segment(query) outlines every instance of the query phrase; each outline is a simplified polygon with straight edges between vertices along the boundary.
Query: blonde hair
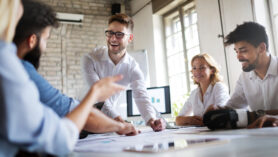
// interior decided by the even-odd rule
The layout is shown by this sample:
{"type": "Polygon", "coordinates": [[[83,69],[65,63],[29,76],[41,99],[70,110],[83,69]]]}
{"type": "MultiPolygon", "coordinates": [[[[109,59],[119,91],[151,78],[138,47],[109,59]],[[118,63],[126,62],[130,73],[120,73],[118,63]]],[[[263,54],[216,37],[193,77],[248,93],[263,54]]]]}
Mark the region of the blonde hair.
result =
{"type": "Polygon", "coordinates": [[[0,20],[1,18],[0,27],[0,39],[5,41],[7,42],[11,42],[14,36],[16,26],[17,22],[17,16],[18,12],[17,11],[19,7],[20,3],[20,0],[0,0],[0,20]]]}
{"type": "MultiPolygon", "coordinates": [[[[195,59],[203,59],[208,65],[213,72],[213,74],[211,74],[210,79],[212,85],[213,85],[218,82],[222,81],[223,77],[221,76],[219,72],[220,72],[220,68],[218,64],[209,54],[205,53],[201,54],[199,54],[194,56],[191,61],[191,66],[193,66],[193,63],[195,59]]],[[[199,83],[197,83],[193,78],[194,84],[198,84],[199,85],[199,83]]],[[[191,71],[192,73],[192,70],[191,71]]]]}

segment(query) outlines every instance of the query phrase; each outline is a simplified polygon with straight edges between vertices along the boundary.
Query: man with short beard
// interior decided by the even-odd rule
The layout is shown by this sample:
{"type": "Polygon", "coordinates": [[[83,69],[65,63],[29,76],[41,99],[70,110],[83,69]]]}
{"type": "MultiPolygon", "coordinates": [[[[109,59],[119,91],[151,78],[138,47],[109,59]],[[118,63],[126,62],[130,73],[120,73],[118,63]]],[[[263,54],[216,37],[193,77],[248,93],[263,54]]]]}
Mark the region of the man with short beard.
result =
{"type": "MultiPolygon", "coordinates": [[[[18,49],[17,56],[22,59],[22,63],[30,78],[34,82],[37,87],[39,91],[40,101],[44,104],[49,107],[53,110],[61,117],[63,117],[76,108],[80,103],[80,102],[63,94],[57,89],[55,88],[36,71],[39,67],[39,63],[42,51],[45,51],[50,32],[52,28],[58,28],[58,20],[56,19],[56,15],[52,8],[43,3],[32,0],[22,0],[24,8],[24,13],[16,28],[16,32],[15,34],[14,41],[18,49]]],[[[117,132],[118,134],[135,135],[139,133],[132,124],[124,123],[120,123],[106,116],[98,110],[92,107],[91,111],[84,128],[85,130],[96,133],[113,132],[117,132]]]]}
{"type": "MultiPolygon", "coordinates": [[[[107,47],[102,47],[96,48],[90,53],[85,56],[83,62],[83,70],[88,87],[92,85],[101,78],[117,74],[121,74],[125,77],[118,83],[125,86],[130,86],[133,91],[133,95],[139,111],[141,114],[147,125],[150,125],[154,131],[160,131],[165,129],[166,124],[161,118],[157,120],[156,112],[153,108],[146,90],[145,81],[143,74],[139,67],[137,63],[127,52],[127,47],[129,43],[133,40],[133,23],[132,19],[128,16],[124,14],[117,14],[110,17],[108,23],[108,27],[105,32],[107,47]]],[[[106,101],[101,109],[105,114],[111,117],[116,120],[124,123],[124,121],[118,112],[114,109],[120,94],[114,95],[106,101]]]]}
{"type": "MultiPolygon", "coordinates": [[[[240,109],[249,107],[252,112],[248,118],[248,124],[252,123],[254,120],[259,118],[266,114],[278,114],[278,95],[277,97],[278,89],[278,57],[271,55],[268,51],[269,46],[268,41],[268,37],[266,33],[265,28],[261,25],[257,23],[253,22],[246,22],[242,24],[237,26],[235,30],[229,33],[226,38],[225,45],[229,45],[234,44],[234,49],[237,55],[239,62],[241,62],[243,71],[240,76],[235,88],[234,92],[224,108],[240,109]]],[[[219,109],[222,109],[222,107],[211,105],[207,111],[219,109]]],[[[257,127],[261,127],[264,125],[255,125],[253,124],[249,126],[250,128],[257,127]]]]}

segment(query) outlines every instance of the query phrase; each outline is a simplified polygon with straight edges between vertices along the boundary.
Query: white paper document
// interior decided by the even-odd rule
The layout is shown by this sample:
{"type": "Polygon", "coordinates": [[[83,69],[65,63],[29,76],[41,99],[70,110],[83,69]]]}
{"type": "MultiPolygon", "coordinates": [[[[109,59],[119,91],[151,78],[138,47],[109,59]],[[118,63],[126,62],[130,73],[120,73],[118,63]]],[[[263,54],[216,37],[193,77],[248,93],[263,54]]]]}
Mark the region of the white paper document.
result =
{"type": "Polygon", "coordinates": [[[156,132],[149,130],[142,131],[142,133],[136,136],[125,136],[114,134],[116,133],[110,134],[92,134],[88,136],[88,137],[84,139],[80,139],[77,144],[74,151],[79,152],[121,152],[127,148],[134,147],[142,147],[148,145],[159,145],[171,142],[178,141],[179,144],[181,140],[186,141],[190,141],[191,144],[193,140],[200,142],[215,140],[219,141],[228,140],[244,137],[243,136],[219,135],[205,135],[197,134],[201,132],[199,131],[208,130],[203,128],[182,128],[184,129],[170,130],[165,130],[160,132],[156,132]]]}

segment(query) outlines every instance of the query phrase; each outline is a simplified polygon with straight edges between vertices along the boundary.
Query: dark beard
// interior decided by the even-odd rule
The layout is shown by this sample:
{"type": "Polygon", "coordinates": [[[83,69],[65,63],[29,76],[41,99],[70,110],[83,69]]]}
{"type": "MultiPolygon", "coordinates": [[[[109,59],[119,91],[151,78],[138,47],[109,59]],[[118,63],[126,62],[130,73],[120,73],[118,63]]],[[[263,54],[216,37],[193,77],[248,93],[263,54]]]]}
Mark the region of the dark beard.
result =
{"type": "Polygon", "coordinates": [[[242,66],[242,70],[245,72],[249,72],[255,69],[258,63],[259,55],[257,55],[257,57],[253,64],[250,64],[248,67],[244,68],[242,66]]]}
{"type": "Polygon", "coordinates": [[[249,72],[255,69],[256,68],[256,64],[250,64],[248,67],[244,68],[241,69],[245,72],[249,72]]]}
{"type": "Polygon", "coordinates": [[[37,42],[36,46],[29,52],[28,52],[24,58],[22,59],[25,60],[31,63],[36,69],[37,70],[38,70],[40,63],[41,51],[39,45],[40,42],[37,42]]]}

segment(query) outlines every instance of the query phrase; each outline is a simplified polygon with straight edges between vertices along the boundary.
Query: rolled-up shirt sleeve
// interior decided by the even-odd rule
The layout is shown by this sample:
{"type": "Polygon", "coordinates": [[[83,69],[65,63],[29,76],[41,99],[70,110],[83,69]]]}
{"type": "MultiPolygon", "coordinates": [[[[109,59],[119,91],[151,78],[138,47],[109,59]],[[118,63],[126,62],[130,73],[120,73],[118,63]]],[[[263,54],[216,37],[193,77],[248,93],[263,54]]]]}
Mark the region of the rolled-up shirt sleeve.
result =
{"type": "Polygon", "coordinates": [[[70,107],[69,112],[70,112],[76,108],[80,103],[81,102],[75,99],[71,98],[70,99],[70,107]]]}

